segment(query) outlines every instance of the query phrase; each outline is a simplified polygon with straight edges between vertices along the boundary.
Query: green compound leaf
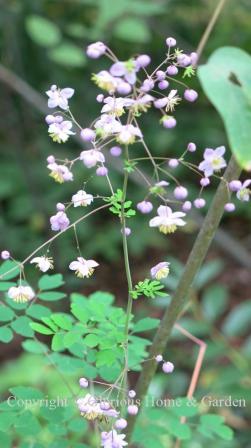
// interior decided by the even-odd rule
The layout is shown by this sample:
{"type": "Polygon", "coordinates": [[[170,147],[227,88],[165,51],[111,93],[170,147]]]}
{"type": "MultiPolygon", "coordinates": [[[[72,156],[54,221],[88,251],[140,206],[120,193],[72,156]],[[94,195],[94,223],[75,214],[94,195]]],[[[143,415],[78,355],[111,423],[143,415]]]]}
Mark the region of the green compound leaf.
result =
{"type": "Polygon", "coordinates": [[[66,294],[62,292],[52,291],[46,291],[48,292],[43,292],[39,294],[38,293],[38,298],[45,301],[55,301],[63,299],[65,296],[66,298],[66,294]]]}
{"type": "Polygon", "coordinates": [[[241,167],[247,170],[251,170],[251,152],[250,148],[251,136],[251,56],[239,48],[231,47],[224,47],[215,51],[206,64],[199,67],[198,72],[199,79],[206,94],[221,116],[225,126],[231,149],[241,167]]]}
{"type": "Polygon", "coordinates": [[[148,298],[153,298],[162,296],[166,296],[169,294],[162,292],[163,287],[165,286],[158,281],[156,280],[152,280],[146,279],[143,281],[137,282],[139,283],[135,285],[134,290],[130,291],[130,295],[131,294],[133,299],[137,299],[138,297],[143,295],[147,297],[148,298]]]}
{"type": "Polygon", "coordinates": [[[39,320],[45,317],[49,317],[51,313],[51,310],[48,308],[42,305],[36,304],[34,304],[27,308],[26,313],[29,316],[39,320]]]}
{"type": "Polygon", "coordinates": [[[41,277],[38,283],[39,288],[43,291],[45,290],[49,290],[57,288],[63,285],[64,283],[62,274],[47,275],[47,274],[41,277]]]}
{"type": "Polygon", "coordinates": [[[133,332],[140,332],[144,331],[151,330],[158,327],[160,320],[158,319],[147,317],[140,320],[134,325],[133,332]]]}
{"type": "Polygon", "coordinates": [[[53,331],[47,327],[43,325],[38,323],[32,322],[30,325],[33,330],[37,332],[42,334],[49,335],[54,334],[54,331],[53,331]]]}
{"type": "Polygon", "coordinates": [[[71,330],[72,326],[72,323],[73,319],[69,315],[62,313],[56,313],[58,314],[53,314],[52,313],[51,318],[56,325],[60,328],[64,330],[71,330]]]}
{"type": "Polygon", "coordinates": [[[0,327],[0,342],[7,343],[9,343],[13,338],[13,333],[11,329],[7,327],[0,327]]]}
{"type": "Polygon", "coordinates": [[[18,387],[13,387],[9,389],[10,391],[13,395],[14,396],[21,399],[42,399],[43,397],[43,393],[39,390],[35,388],[31,387],[30,387],[16,386],[18,387]]]}
{"type": "Polygon", "coordinates": [[[47,346],[39,341],[34,340],[30,339],[25,340],[27,341],[22,342],[22,347],[28,352],[36,354],[45,354],[47,351],[47,346]]]}
{"type": "Polygon", "coordinates": [[[3,262],[0,267],[0,280],[4,279],[5,281],[8,280],[15,278],[19,273],[19,268],[17,265],[17,263],[10,260],[7,260],[3,262]],[[6,273],[11,270],[12,271],[8,274],[6,274],[6,273]]]}
{"type": "Polygon", "coordinates": [[[2,305],[0,305],[0,321],[5,322],[10,321],[14,318],[15,314],[13,310],[10,308],[6,306],[2,305]]]}
{"type": "Polygon", "coordinates": [[[32,320],[25,316],[20,316],[13,322],[11,324],[12,329],[18,334],[24,336],[31,337],[35,334],[34,333],[32,329],[31,326],[32,320]]]}

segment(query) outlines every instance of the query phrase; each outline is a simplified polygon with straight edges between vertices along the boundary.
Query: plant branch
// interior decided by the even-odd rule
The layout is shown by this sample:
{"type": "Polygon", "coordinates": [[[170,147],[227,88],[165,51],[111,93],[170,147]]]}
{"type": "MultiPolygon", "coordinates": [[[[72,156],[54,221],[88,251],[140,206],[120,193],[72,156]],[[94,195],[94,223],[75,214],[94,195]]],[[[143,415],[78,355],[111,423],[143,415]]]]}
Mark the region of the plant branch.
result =
{"type": "MultiPolygon", "coordinates": [[[[224,177],[220,183],[209,210],[187,261],[186,266],[182,275],[171,303],[165,312],[159,327],[155,335],[149,354],[149,358],[153,358],[158,354],[163,353],[170,336],[171,332],[180,313],[183,309],[189,297],[189,294],[192,288],[194,280],[204,260],[218,227],[224,211],[224,206],[228,199],[227,183],[234,179],[238,178],[241,172],[241,168],[237,164],[233,155],[226,171],[224,177]]],[[[154,359],[147,363],[139,378],[136,389],[137,393],[137,398],[142,402],[147,392],[148,388],[157,368],[157,364],[154,359]]],[[[128,420],[128,439],[129,441],[133,430],[136,419],[131,415],[128,420]]]]}

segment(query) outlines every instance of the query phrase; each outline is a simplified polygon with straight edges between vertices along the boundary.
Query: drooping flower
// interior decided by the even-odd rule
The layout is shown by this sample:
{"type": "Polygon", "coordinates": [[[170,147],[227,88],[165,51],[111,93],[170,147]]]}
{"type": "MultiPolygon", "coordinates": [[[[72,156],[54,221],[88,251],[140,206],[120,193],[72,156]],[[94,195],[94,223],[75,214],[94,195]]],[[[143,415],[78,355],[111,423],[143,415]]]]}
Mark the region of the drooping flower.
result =
{"type": "Polygon", "coordinates": [[[74,135],[75,134],[72,130],[71,132],[72,126],[72,122],[68,120],[66,120],[59,123],[55,122],[49,125],[48,132],[53,141],[59,143],[63,143],[67,141],[70,135],[74,135]]]}
{"type": "Polygon", "coordinates": [[[90,150],[82,151],[80,155],[80,160],[82,160],[84,164],[87,168],[91,168],[95,166],[96,166],[97,163],[103,163],[105,162],[105,158],[102,152],[98,150],[94,149],[90,150]]]}
{"type": "Polygon", "coordinates": [[[148,108],[151,107],[152,102],[154,99],[153,95],[147,94],[142,95],[144,96],[140,96],[136,99],[127,99],[127,107],[129,107],[131,111],[132,110],[135,115],[140,114],[140,112],[147,112],[148,108]]]}
{"type": "Polygon", "coordinates": [[[24,303],[28,301],[31,301],[35,296],[35,294],[33,290],[30,286],[24,286],[20,285],[16,287],[11,287],[8,291],[8,297],[14,300],[15,302],[20,303],[24,303]]]}
{"type": "Polygon", "coordinates": [[[77,405],[81,413],[85,418],[89,420],[93,420],[97,418],[102,419],[103,416],[117,418],[119,414],[116,410],[111,407],[110,405],[105,409],[101,405],[101,404],[95,397],[90,394],[88,394],[83,398],[79,398],[77,401],[77,405]]]}
{"type": "Polygon", "coordinates": [[[107,136],[112,135],[119,133],[122,127],[121,123],[116,119],[114,115],[108,114],[102,114],[101,116],[96,122],[94,126],[96,128],[97,132],[102,138],[106,138],[107,136]]]}
{"type": "Polygon", "coordinates": [[[51,90],[46,91],[47,96],[49,97],[48,102],[48,107],[50,108],[54,108],[59,107],[64,110],[67,110],[69,106],[68,105],[68,100],[72,97],[74,93],[74,89],[70,88],[63,88],[62,90],[57,87],[56,85],[52,85],[50,89],[51,90]]]}
{"type": "Polygon", "coordinates": [[[169,374],[167,373],[172,373],[174,369],[174,364],[168,361],[166,362],[164,362],[162,366],[162,368],[163,372],[169,374]]]}
{"type": "Polygon", "coordinates": [[[95,140],[96,135],[95,131],[91,130],[93,129],[87,128],[83,128],[85,129],[82,129],[80,133],[80,137],[85,141],[91,141],[95,140]]]}
{"type": "Polygon", "coordinates": [[[225,148],[224,146],[220,146],[215,149],[207,148],[204,152],[204,159],[199,165],[199,170],[203,171],[205,177],[209,177],[215,173],[226,167],[226,162],[223,156],[225,152],[225,148]]]}
{"type": "Polygon", "coordinates": [[[69,226],[70,222],[65,212],[64,211],[60,211],[55,215],[54,215],[50,218],[51,228],[54,231],[62,231],[64,230],[69,226]]]}
{"type": "Polygon", "coordinates": [[[91,204],[93,200],[93,196],[92,195],[87,193],[83,190],[79,190],[76,194],[72,196],[72,201],[75,207],[83,206],[86,207],[86,206],[91,204]]]}
{"type": "Polygon", "coordinates": [[[118,434],[116,430],[115,429],[108,432],[102,432],[101,435],[101,447],[106,448],[123,448],[123,447],[128,445],[128,443],[124,440],[126,436],[123,434],[118,434]]]}
{"type": "Polygon", "coordinates": [[[169,273],[169,267],[170,263],[168,262],[161,262],[156,265],[152,267],[150,271],[151,275],[152,278],[156,278],[158,280],[162,279],[167,277],[169,273]]]}
{"type": "Polygon", "coordinates": [[[153,207],[152,203],[150,201],[146,201],[144,200],[142,201],[137,204],[137,208],[141,213],[146,214],[150,213],[152,211],[153,207]]]}
{"type": "Polygon", "coordinates": [[[76,275],[80,278],[85,278],[85,277],[89,278],[93,273],[95,268],[100,265],[94,260],[87,260],[82,257],[78,257],[77,260],[74,261],[70,263],[69,268],[70,270],[74,270],[76,275]]]}
{"type": "Polygon", "coordinates": [[[171,208],[170,207],[161,205],[162,206],[159,206],[157,210],[158,216],[157,216],[152,219],[151,219],[149,223],[150,227],[159,227],[160,232],[166,234],[175,232],[178,226],[183,226],[187,223],[182,219],[185,215],[186,217],[185,213],[181,212],[173,212],[171,208]]]}
{"type": "Polygon", "coordinates": [[[99,41],[96,42],[89,45],[88,46],[86,52],[87,56],[88,56],[93,59],[96,59],[103,55],[106,51],[106,46],[103,42],[99,41]]]}
{"type": "Polygon", "coordinates": [[[141,139],[143,136],[141,130],[137,127],[131,124],[127,124],[129,125],[122,125],[119,133],[117,137],[117,141],[122,144],[132,144],[135,142],[136,138],[137,137],[141,139]]]}
{"type": "Polygon", "coordinates": [[[92,75],[92,79],[96,85],[100,88],[109,92],[110,93],[114,93],[116,90],[118,84],[116,78],[113,77],[108,71],[104,70],[103,70],[96,74],[94,74],[92,75]]]}
{"type": "Polygon", "coordinates": [[[72,181],[73,179],[73,175],[71,171],[69,170],[67,166],[63,165],[59,165],[56,163],[49,163],[47,166],[47,168],[51,171],[50,175],[56,182],[61,183],[65,182],[66,181],[72,181]]]}
{"type": "Polygon", "coordinates": [[[31,264],[35,263],[40,270],[40,271],[45,272],[46,272],[50,269],[53,269],[53,260],[51,257],[41,256],[42,257],[37,257],[33,258],[30,262],[31,264]]]}
{"type": "Polygon", "coordinates": [[[244,202],[248,202],[250,198],[251,194],[251,190],[249,187],[251,184],[251,179],[248,179],[242,183],[236,195],[239,200],[244,202]]]}

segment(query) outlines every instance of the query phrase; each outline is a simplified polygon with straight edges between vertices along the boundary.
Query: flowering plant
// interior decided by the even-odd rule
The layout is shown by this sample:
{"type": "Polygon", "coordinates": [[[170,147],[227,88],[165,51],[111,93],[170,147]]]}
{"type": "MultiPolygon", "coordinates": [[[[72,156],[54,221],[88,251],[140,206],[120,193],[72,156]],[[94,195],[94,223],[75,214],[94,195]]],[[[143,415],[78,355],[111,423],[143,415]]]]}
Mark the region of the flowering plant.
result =
{"type": "MultiPolygon", "coordinates": [[[[186,54],[176,47],[176,40],[169,36],[166,40],[166,51],[162,62],[150,71],[151,59],[149,55],[137,55],[126,61],[120,61],[110,48],[102,42],[96,42],[88,46],[86,53],[91,58],[107,57],[111,62],[109,70],[104,70],[92,75],[92,80],[103,93],[98,93],[96,99],[100,107],[100,115],[87,127],[83,127],[75,116],[70,106],[71,100],[75,92],[73,88],[52,85],[47,92],[49,113],[45,118],[49,135],[55,144],[67,142],[73,135],[78,135],[84,145],[78,157],[63,159],[52,154],[47,158],[49,174],[57,183],[73,182],[75,165],[81,164],[83,171],[83,183],[65,201],[56,204],[56,213],[50,217],[51,230],[56,234],[20,262],[6,249],[1,252],[2,259],[6,261],[0,279],[18,277],[17,283],[7,286],[7,304],[21,305],[26,314],[26,336],[33,336],[37,351],[44,345],[34,336],[34,332],[52,337],[51,348],[54,352],[66,351],[77,357],[84,375],[79,380],[80,389],[90,389],[86,395],[77,397],[74,402],[80,413],[96,430],[95,445],[107,448],[120,448],[128,445],[131,433],[131,426],[139,412],[148,382],[142,381],[136,391],[130,388],[129,371],[149,372],[149,379],[159,364],[165,374],[176,374],[172,360],[164,360],[162,355],[165,345],[165,338],[155,338],[148,355],[146,348],[149,344],[148,339],[136,337],[135,333],[149,330],[159,326],[159,320],[148,318],[134,322],[133,311],[133,301],[144,297],[151,299],[168,295],[163,281],[172,269],[172,262],[157,259],[149,265],[147,276],[135,284],[130,265],[128,239],[133,231],[133,221],[136,214],[151,215],[146,221],[146,225],[161,232],[168,238],[186,226],[191,212],[207,206],[203,194],[213,179],[220,180],[224,188],[224,208],[227,213],[234,211],[235,207],[230,195],[235,192],[237,200],[247,202],[250,198],[250,178],[241,183],[237,177],[222,176],[222,171],[227,165],[224,146],[205,148],[201,162],[197,165],[192,162],[192,155],[197,149],[196,144],[190,141],[177,158],[154,156],[144,138],[144,116],[152,107],[159,116],[160,125],[170,132],[178,124],[174,114],[183,100],[192,103],[198,99],[198,93],[186,84],[185,80],[196,73],[197,53],[186,54]],[[56,238],[73,228],[77,246],[76,258],[69,261],[69,269],[83,281],[98,274],[102,260],[87,259],[81,248],[77,230],[79,225],[90,216],[101,211],[113,214],[121,235],[126,278],[128,286],[126,310],[113,306],[113,298],[110,294],[97,293],[88,298],[78,295],[71,298],[71,313],[54,313],[35,302],[60,300],[65,297],[64,293],[52,290],[64,284],[59,274],[45,274],[53,269],[54,261],[50,255],[50,245],[56,238]],[[174,171],[181,165],[196,174],[200,188],[198,197],[191,201],[187,187],[180,183],[174,171]],[[133,172],[142,177],[145,184],[140,202],[134,205],[128,196],[128,183],[133,172]],[[113,185],[110,175],[112,168],[109,164],[108,150],[111,156],[123,159],[123,185],[113,185]],[[90,172],[102,178],[110,190],[109,197],[89,190],[88,178],[90,172]],[[44,274],[39,281],[38,290],[30,286],[25,275],[25,266],[28,262],[35,266],[44,274]],[[150,165],[151,175],[147,178],[140,167],[146,162],[150,165]],[[79,217],[73,222],[71,218],[71,208],[79,208],[79,217]],[[182,72],[182,81],[175,77],[182,72]]],[[[58,369],[66,360],[71,363],[71,356],[59,354],[51,359],[58,369]]],[[[231,430],[220,421],[218,425],[218,434],[231,437],[231,430]]],[[[184,409],[179,424],[189,432],[184,409]]],[[[159,332],[164,331],[162,323],[159,332]]],[[[193,393],[196,385],[193,381],[193,393]]]]}

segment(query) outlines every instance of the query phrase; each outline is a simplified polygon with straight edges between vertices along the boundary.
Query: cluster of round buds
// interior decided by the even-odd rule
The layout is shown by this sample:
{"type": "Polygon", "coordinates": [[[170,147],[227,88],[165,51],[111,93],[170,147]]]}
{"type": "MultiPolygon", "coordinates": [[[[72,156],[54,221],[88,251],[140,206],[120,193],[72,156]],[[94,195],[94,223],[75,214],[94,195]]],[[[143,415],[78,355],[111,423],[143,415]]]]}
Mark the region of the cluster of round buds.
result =
{"type": "Polygon", "coordinates": [[[162,367],[162,371],[167,374],[172,373],[174,370],[174,365],[173,363],[169,361],[165,361],[164,362],[163,357],[161,354],[157,354],[159,355],[156,355],[155,359],[157,363],[162,363],[163,361],[162,367]]]}

